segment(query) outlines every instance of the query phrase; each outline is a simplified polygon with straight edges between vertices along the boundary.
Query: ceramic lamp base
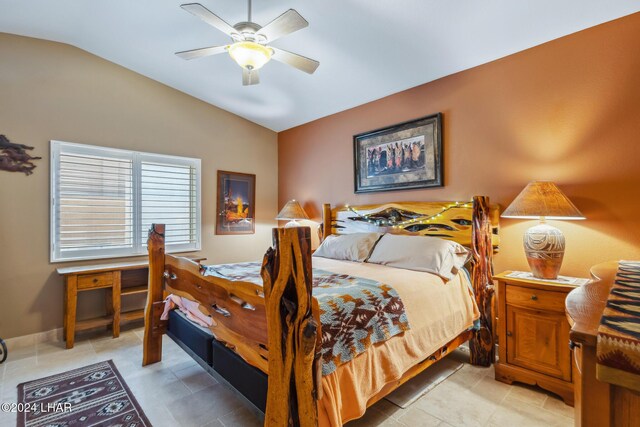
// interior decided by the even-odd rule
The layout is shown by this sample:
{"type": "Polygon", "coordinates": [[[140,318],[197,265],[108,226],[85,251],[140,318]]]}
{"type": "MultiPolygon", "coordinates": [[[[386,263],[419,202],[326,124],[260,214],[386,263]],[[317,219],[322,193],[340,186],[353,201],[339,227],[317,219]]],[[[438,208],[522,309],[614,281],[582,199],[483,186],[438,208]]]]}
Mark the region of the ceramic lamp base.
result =
{"type": "Polygon", "coordinates": [[[524,235],[524,246],[526,257],[532,273],[535,278],[556,280],[563,260],[565,248],[565,239],[563,233],[558,229],[543,222],[528,229],[524,235]]]}

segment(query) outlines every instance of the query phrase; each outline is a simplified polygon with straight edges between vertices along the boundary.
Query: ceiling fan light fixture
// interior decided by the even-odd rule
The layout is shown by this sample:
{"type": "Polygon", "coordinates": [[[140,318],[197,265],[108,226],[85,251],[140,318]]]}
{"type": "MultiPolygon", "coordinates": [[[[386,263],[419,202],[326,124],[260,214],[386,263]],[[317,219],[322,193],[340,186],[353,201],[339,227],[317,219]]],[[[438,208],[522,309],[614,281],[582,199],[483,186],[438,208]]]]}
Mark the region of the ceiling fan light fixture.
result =
{"type": "Polygon", "coordinates": [[[263,27],[251,20],[251,0],[248,0],[248,11],[247,20],[236,24],[232,26],[201,4],[197,3],[181,4],[181,8],[221,31],[231,38],[231,44],[227,45],[213,46],[176,52],[177,57],[188,60],[221,54],[227,52],[231,57],[242,69],[242,82],[244,86],[259,84],[259,69],[272,59],[290,66],[309,74],[313,74],[319,66],[319,62],[309,58],[268,45],[277,39],[307,27],[309,23],[294,9],[289,9],[263,27]]]}
{"type": "Polygon", "coordinates": [[[250,41],[241,41],[229,45],[227,49],[229,54],[232,58],[239,66],[248,70],[255,70],[259,69],[267,63],[271,58],[273,52],[270,48],[258,43],[250,41]]]}

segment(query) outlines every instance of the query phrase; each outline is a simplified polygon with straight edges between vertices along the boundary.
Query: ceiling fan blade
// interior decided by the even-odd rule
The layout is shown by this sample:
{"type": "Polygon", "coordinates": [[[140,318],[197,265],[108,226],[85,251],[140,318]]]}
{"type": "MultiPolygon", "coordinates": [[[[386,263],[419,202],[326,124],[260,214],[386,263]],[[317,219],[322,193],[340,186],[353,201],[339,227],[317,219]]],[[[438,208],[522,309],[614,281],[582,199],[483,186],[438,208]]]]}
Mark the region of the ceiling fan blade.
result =
{"type": "Polygon", "coordinates": [[[259,30],[256,34],[266,37],[267,42],[271,42],[281,37],[299,30],[308,26],[309,24],[295,9],[290,9],[259,30]]]}
{"type": "Polygon", "coordinates": [[[250,71],[244,68],[243,67],[243,72],[242,77],[244,86],[253,85],[259,84],[260,80],[259,79],[259,75],[257,70],[252,70],[250,71]]]}
{"type": "Polygon", "coordinates": [[[190,50],[178,52],[174,53],[182,59],[189,60],[209,56],[218,54],[226,52],[227,46],[212,46],[214,47],[209,47],[190,50]]]}
{"type": "Polygon", "coordinates": [[[313,74],[320,64],[319,62],[309,58],[284,50],[269,46],[274,52],[272,57],[273,59],[291,66],[305,72],[309,74],[313,74]]]}
{"type": "Polygon", "coordinates": [[[228,35],[237,34],[237,31],[229,24],[202,5],[198,3],[191,3],[187,4],[182,4],[180,7],[185,10],[228,35]]]}

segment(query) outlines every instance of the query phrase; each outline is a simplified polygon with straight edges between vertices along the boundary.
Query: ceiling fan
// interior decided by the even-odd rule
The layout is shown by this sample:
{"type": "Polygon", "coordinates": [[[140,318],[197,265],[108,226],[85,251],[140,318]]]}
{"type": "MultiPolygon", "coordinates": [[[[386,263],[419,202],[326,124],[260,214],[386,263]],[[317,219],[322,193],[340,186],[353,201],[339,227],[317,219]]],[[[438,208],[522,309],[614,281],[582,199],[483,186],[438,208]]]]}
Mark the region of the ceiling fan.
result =
{"type": "Polygon", "coordinates": [[[318,61],[284,50],[269,45],[271,42],[308,26],[309,24],[296,10],[290,9],[263,27],[251,21],[251,0],[248,0],[248,21],[238,23],[232,26],[200,4],[196,3],[182,4],[180,7],[231,37],[233,43],[228,45],[208,47],[178,52],[175,55],[187,60],[228,52],[231,57],[243,70],[243,85],[254,85],[259,83],[258,70],[271,59],[285,63],[309,74],[313,74],[319,65],[318,61]]]}

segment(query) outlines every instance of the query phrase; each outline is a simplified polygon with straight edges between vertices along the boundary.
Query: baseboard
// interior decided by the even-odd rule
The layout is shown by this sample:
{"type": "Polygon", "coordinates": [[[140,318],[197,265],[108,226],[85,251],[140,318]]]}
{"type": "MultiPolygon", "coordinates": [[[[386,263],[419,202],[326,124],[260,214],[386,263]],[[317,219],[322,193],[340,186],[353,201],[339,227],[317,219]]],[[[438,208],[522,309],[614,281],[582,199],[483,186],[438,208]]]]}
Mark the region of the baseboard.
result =
{"type": "Polygon", "coordinates": [[[8,352],[19,349],[34,346],[39,343],[62,341],[63,337],[63,328],[59,328],[27,335],[4,339],[7,346],[8,352]]]}

